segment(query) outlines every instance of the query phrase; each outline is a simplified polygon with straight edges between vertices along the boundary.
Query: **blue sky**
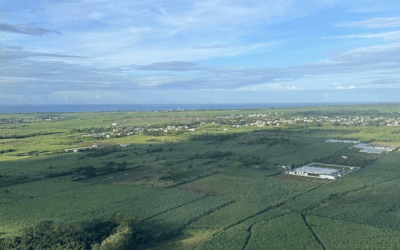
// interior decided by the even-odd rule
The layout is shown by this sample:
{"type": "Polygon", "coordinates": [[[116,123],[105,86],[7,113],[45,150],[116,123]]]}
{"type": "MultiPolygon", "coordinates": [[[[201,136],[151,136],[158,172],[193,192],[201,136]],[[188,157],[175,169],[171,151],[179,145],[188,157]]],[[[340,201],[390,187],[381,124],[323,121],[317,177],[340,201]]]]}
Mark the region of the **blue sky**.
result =
{"type": "Polygon", "coordinates": [[[0,104],[140,104],[195,103],[270,103],[313,102],[400,102],[400,3],[394,0],[370,1],[366,0],[352,1],[314,0],[255,1],[215,0],[200,1],[148,0],[144,1],[76,0],[68,1],[28,0],[0,0],[0,104]]]}

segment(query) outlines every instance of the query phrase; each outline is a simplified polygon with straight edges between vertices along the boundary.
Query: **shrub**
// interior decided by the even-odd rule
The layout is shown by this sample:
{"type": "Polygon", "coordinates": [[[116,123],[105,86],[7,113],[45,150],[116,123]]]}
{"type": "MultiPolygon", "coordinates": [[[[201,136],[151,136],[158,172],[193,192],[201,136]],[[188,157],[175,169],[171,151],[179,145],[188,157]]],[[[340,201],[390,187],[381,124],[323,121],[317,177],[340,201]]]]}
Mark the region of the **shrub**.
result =
{"type": "Polygon", "coordinates": [[[17,236],[0,240],[0,249],[45,249],[49,248],[54,249],[80,249],[117,250],[132,249],[151,240],[151,235],[148,235],[137,227],[137,220],[134,218],[130,218],[114,215],[106,221],[98,219],[76,222],[56,224],[52,221],[43,221],[33,228],[24,228],[19,231],[17,236]]]}

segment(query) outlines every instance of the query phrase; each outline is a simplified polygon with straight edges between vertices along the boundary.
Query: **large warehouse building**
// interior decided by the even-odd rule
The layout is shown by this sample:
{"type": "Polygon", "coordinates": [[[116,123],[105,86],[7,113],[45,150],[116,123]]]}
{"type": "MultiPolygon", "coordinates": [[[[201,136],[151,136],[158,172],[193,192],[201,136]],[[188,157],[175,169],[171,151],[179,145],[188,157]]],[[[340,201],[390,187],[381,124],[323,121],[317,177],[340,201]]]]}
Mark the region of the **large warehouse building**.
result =
{"type": "Polygon", "coordinates": [[[326,168],[314,167],[310,164],[295,169],[288,172],[290,173],[288,174],[306,176],[327,179],[334,179],[338,178],[339,170],[330,168],[326,168]]]}

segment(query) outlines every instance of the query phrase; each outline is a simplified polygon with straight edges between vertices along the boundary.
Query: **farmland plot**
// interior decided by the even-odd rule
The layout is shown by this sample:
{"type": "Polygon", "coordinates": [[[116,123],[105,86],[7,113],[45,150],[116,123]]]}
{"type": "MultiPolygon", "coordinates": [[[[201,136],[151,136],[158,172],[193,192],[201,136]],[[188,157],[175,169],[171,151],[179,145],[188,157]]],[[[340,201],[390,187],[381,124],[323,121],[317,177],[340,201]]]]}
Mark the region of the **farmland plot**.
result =
{"type": "Polygon", "coordinates": [[[270,221],[262,222],[254,224],[249,230],[250,236],[248,243],[244,249],[249,250],[274,249],[322,249],[322,246],[317,242],[312,233],[303,221],[300,215],[296,214],[291,214],[274,219],[270,221]]]}
{"type": "Polygon", "coordinates": [[[331,219],[313,216],[309,216],[307,219],[311,227],[322,243],[325,245],[326,249],[398,249],[400,238],[400,232],[392,230],[354,223],[334,220],[331,219]]]}
{"type": "Polygon", "coordinates": [[[280,180],[284,181],[293,182],[302,183],[314,186],[322,186],[330,184],[335,181],[331,180],[316,178],[312,178],[308,177],[300,176],[285,174],[279,174],[281,175],[274,176],[274,178],[280,180]]]}
{"type": "Polygon", "coordinates": [[[253,225],[258,222],[266,222],[275,218],[287,214],[281,210],[271,210],[266,212],[248,219],[238,224],[224,230],[219,233],[214,237],[200,246],[198,250],[223,250],[227,249],[238,250],[243,249],[247,242],[249,238],[249,233],[248,229],[253,225]]]}
{"type": "Polygon", "coordinates": [[[329,218],[333,219],[353,222],[365,224],[382,228],[388,228],[396,230],[400,230],[400,179],[394,180],[375,185],[356,191],[350,192],[346,194],[334,196],[316,208],[310,211],[310,214],[329,218]]]}
{"type": "Polygon", "coordinates": [[[204,197],[204,198],[196,200],[185,205],[170,210],[166,210],[158,215],[150,217],[150,219],[147,219],[141,222],[141,223],[145,229],[147,227],[152,228],[153,233],[156,235],[160,234],[163,235],[167,235],[171,233],[176,232],[184,228],[203,217],[213,213],[224,207],[228,207],[234,203],[234,201],[221,198],[216,198],[204,197]]]}
{"type": "Polygon", "coordinates": [[[318,144],[309,145],[300,149],[293,153],[278,157],[269,159],[273,163],[288,165],[293,164],[299,165],[304,163],[313,161],[315,159],[321,158],[329,156],[337,151],[338,151],[349,146],[348,144],[342,143],[316,143],[318,144]]]}
{"type": "MultiPolygon", "coordinates": [[[[136,217],[140,220],[159,213],[166,210],[188,203],[203,197],[203,195],[171,189],[156,189],[139,187],[104,185],[93,185],[87,186],[83,185],[79,187],[36,197],[24,196],[24,198],[9,203],[3,204],[0,208],[0,232],[6,232],[13,233],[22,227],[35,225],[41,221],[46,220],[52,220],[56,222],[69,222],[79,220],[85,220],[104,216],[108,216],[113,213],[119,213],[125,216],[136,217]]],[[[21,194],[33,194],[29,187],[32,185],[37,187],[38,183],[28,183],[26,184],[21,184],[18,192],[21,194]],[[27,191],[20,191],[25,188],[27,191]]]]}
{"type": "Polygon", "coordinates": [[[223,194],[219,196],[237,201],[235,203],[205,217],[192,225],[197,226],[203,226],[212,225],[218,228],[225,228],[231,225],[246,219],[247,218],[262,211],[273,207],[294,197],[302,194],[314,188],[314,187],[305,184],[284,182],[270,178],[265,177],[261,178],[257,178],[254,180],[237,188],[223,194]]]}
{"type": "Polygon", "coordinates": [[[208,195],[215,196],[219,195],[225,192],[235,188],[248,182],[252,180],[241,176],[225,175],[221,174],[217,174],[194,181],[175,187],[178,189],[200,193],[204,193],[208,195]]]}

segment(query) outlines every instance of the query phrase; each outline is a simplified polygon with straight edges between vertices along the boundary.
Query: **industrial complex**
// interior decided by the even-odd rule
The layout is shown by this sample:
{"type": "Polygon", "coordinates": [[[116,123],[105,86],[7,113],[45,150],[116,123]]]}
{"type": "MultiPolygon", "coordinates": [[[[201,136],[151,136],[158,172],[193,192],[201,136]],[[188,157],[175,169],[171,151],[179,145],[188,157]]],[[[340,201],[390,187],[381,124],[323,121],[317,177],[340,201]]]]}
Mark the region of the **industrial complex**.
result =
{"type": "Polygon", "coordinates": [[[326,165],[324,164],[316,163],[310,163],[308,164],[303,166],[286,172],[287,174],[303,176],[319,178],[326,179],[330,179],[334,180],[346,174],[358,169],[359,168],[346,166],[327,165],[325,166],[331,166],[331,168],[327,167],[322,167],[326,165]]]}

